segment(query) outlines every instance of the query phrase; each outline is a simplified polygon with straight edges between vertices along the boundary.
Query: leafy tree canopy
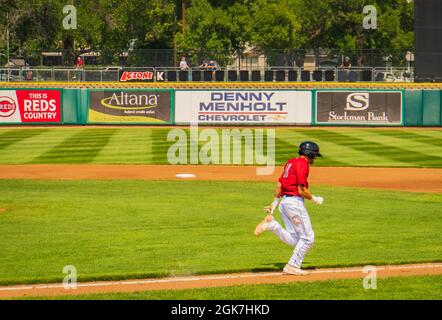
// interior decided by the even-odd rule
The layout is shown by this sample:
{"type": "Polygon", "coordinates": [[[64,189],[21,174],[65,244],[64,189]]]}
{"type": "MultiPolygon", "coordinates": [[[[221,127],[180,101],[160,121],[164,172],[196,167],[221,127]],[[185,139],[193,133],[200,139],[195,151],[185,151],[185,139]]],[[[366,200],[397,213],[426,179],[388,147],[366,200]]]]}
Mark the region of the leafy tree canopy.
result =
{"type": "Polygon", "coordinates": [[[57,49],[92,48],[126,51],[129,47],[145,49],[172,49],[175,45],[179,51],[196,51],[201,50],[217,52],[226,51],[234,52],[249,46],[265,49],[300,49],[323,48],[346,49],[397,49],[413,48],[413,4],[405,0],[230,0],[187,0],[187,15],[185,32],[182,31],[181,8],[182,0],[0,0],[0,49],[5,48],[6,28],[8,23],[13,50],[42,51],[57,49]],[[68,3],[76,6],[78,18],[78,30],[64,30],[62,23],[64,16],[62,9],[68,3]],[[377,30],[365,30],[362,25],[364,17],[363,8],[367,5],[374,5],[377,10],[377,30]]]}

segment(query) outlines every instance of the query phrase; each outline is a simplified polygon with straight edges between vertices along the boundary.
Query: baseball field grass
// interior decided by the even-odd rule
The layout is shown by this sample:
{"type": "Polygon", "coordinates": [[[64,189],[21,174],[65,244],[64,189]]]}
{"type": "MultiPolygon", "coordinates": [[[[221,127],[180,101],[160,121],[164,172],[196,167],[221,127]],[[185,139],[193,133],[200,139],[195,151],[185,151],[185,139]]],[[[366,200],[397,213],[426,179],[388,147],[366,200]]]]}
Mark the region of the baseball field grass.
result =
{"type": "MultiPolygon", "coordinates": [[[[121,279],[250,271],[281,270],[291,254],[291,248],[285,246],[271,233],[258,238],[253,237],[254,226],[263,218],[262,208],[271,201],[274,183],[257,182],[163,181],[64,181],[0,180],[0,235],[0,284],[60,282],[66,276],[62,272],[64,266],[72,265],[77,268],[79,281],[121,279]]],[[[442,221],[441,216],[442,194],[411,193],[368,189],[324,186],[313,188],[313,193],[324,196],[327,205],[317,206],[307,203],[316,235],[316,243],[303,264],[306,268],[347,266],[373,264],[392,264],[442,261],[442,221]]]]}
{"type": "MultiPolygon", "coordinates": [[[[169,147],[175,142],[166,140],[170,129],[166,128],[86,128],[82,127],[72,128],[45,128],[28,129],[2,128],[0,132],[0,164],[55,164],[59,163],[88,164],[168,164],[167,154],[169,147]]],[[[324,158],[316,165],[323,166],[411,167],[442,167],[442,130],[430,129],[413,130],[401,128],[394,129],[366,128],[295,128],[280,128],[275,130],[276,137],[275,144],[276,164],[283,165],[287,159],[294,155],[300,142],[310,139],[320,144],[324,158]]],[[[218,135],[222,135],[222,129],[217,129],[218,135]]],[[[188,133],[189,129],[181,129],[188,133]]]]}
{"type": "Polygon", "coordinates": [[[37,299],[53,299],[62,300],[66,299],[95,300],[211,300],[327,300],[442,300],[442,276],[421,276],[419,277],[400,277],[377,279],[377,289],[364,290],[362,280],[358,279],[352,279],[312,282],[308,283],[302,282],[294,282],[286,284],[237,286],[218,288],[212,288],[181,290],[170,290],[127,293],[97,294],[71,296],[41,297],[37,299]]]}

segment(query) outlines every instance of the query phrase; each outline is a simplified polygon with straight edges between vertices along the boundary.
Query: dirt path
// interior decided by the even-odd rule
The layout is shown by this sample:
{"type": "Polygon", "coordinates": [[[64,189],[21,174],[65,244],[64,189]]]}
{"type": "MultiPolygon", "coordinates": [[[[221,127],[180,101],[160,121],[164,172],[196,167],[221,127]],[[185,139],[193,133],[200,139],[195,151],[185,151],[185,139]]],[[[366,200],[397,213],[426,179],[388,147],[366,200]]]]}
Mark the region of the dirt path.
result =
{"type": "MultiPolygon", "coordinates": [[[[0,298],[14,298],[71,295],[102,293],[127,292],[167,290],[178,290],[199,288],[218,287],[223,287],[239,285],[264,284],[274,284],[296,282],[308,282],[341,279],[361,279],[368,275],[361,266],[354,268],[324,269],[310,271],[308,275],[300,276],[286,275],[280,272],[256,273],[231,274],[189,277],[118,281],[79,283],[76,289],[65,289],[62,284],[19,286],[0,287],[0,298]]],[[[442,274],[442,264],[420,264],[416,265],[380,266],[375,268],[377,277],[380,278],[402,276],[411,276],[438,275],[442,274]]]]}
{"type": "MultiPolygon", "coordinates": [[[[273,175],[256,175],[257,167],[247,166],[182,166],[160,165],[0,165],[0,179],[44,179],[69,180],[92,179],[104,180],[123,179],[150,180],[177,180],[176,174],[193,174],[197,176],[191,180],[218,180],[241,181],[277,181],[283,167],[276,167],[273,175]]],[[[427,192],[442,193],[442,169],[398,168],[366,168],[344,167],[311,167],[310,182],[314,185],[330,185],[398,190],[416,192],[427,192]]]]}

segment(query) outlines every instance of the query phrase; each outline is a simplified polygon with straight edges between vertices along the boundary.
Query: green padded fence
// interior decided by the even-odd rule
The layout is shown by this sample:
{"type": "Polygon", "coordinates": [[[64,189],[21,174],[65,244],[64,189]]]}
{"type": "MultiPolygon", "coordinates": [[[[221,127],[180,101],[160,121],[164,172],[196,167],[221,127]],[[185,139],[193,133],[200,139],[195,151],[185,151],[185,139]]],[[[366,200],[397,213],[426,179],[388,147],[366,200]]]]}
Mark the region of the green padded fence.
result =
{"type": "Polygon", "coordinates": [[[442,97],[441,90],[407,90],[405,94],[405,126],[442,126],[442,97]]]}
{"type": "MultiPolygon", "coordinates": [[[[437,89],[433,90],[412,90],[408,89],[403,91],[404,108],[403,111],[403,126],[427,126],[438,127],[442,126],[442,90],[437,89]]],[[[84,125],[88,124],[88,118],[90,94],[90,89],[85,88],[79,89],[60,89],[61,93],[61,124],[74,125],[84,125]]],[[[175,91],[170,89],[171,99],[171,109],[172,123],[174,123],[175,91]]],[[[17,90],[42,90],[39,88],[31,88],[27,89],[21,88],[17,88],[17,90]]],[[[311,102],[315,105],[315,96],[316,90],[312,90],[314,100],[311,102]]],[[[361,92],[358,90],[345,89],[348,91],[361,92]]],[[[7,125],[7,123],[0,123],[0,125],[7,125]]],[[[315,124],[315,119],[312,119],[312,123],[315,124]]],[[[314,111],[312,117],[316,117],[314,111]]],[[[15,90],[11,88],[9,90],[15,90]]]]}

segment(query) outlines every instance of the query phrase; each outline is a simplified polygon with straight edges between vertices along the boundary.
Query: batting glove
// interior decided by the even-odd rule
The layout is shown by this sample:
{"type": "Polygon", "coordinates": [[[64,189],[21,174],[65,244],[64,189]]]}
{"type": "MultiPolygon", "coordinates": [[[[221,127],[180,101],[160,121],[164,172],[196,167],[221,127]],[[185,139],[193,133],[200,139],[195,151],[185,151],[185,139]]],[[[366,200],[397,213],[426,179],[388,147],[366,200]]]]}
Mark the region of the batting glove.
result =
{"type": "Polygon", "coordinates": [[[269,214],[273,215],[274,211],[278,205],[279,203],[279,198],[276,198],[275,196],[274,200],[270,206],[264,208],[264,212],[269,214]]]}
{"type": "Polygon", "coordinates": [[[312,196],[312,200],[315,204],[320,205],[322,205],[324,201],[324,198],[319,196],[312,196]]]}

